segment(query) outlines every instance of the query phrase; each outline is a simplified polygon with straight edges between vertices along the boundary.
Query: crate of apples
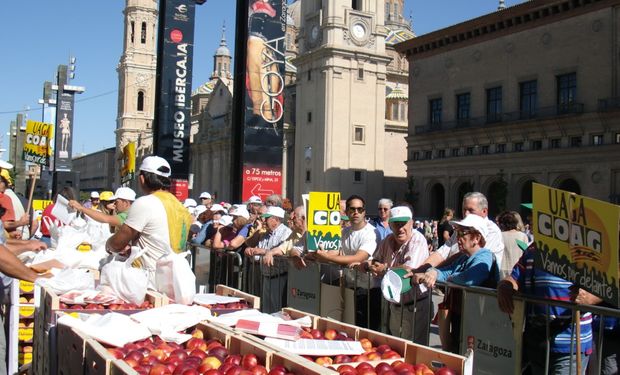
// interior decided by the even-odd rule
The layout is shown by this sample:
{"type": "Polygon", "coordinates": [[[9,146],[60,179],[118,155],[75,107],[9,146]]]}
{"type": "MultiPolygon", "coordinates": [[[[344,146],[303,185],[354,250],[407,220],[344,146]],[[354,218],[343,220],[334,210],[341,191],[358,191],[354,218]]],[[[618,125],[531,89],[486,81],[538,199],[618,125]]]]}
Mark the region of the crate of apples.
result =
{"type": "Polygon", "coordinates": [[[235,302],[223,304],[197,304],[207,308],[211,310],[212,314],[219,315],[233,312],[238,311],[244,309],[249,309],[253,308],[248,302],[244,300],[240,300],[239,302],[235,302]]]}
{"type": "Polygon", "coordinates": [[[425,364],[424,363],[414,364],[410,364],[399,360],[375,363],[363,362],[355,364],[347,364],[336,367],[329,368],[343,375],[457,375],[456,371],[448,367],[444,367],[434,370],[425,364]]]}

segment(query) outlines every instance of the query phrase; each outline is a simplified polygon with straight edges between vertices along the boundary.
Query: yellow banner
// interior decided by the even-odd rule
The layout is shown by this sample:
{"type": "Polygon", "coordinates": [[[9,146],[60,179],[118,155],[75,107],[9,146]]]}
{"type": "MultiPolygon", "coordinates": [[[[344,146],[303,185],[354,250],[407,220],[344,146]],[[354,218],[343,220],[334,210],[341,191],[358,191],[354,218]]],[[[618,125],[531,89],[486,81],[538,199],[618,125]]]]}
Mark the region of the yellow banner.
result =
{"type": "MultiPolygon", "coordinates": [[[[48,206],[54,202],[51,200],[33,200],[32,202],[33,212],[38,213],[42,213],[44,209],[48,206]]],[[[40,214],[36,215],[38,221],[42,220],[41,219],[41,215],[40,214]]]]}
{"type": "Polygon", "coordinates": [[[51,143],[53,139],[54,128],[54,124],[40,122],[31,120],[27,120],[26,132],[23,149],[22,158],[25,161],[41,165],[49,166],[49,160],[52,152],[51,143]]]}
{"type": "Polygon", "coordinates": [[[319,245],[322,245],[324,250],[335,250],[340,248],[341,232],[340,197],[340,193],[336,192],[310,192],[309,197],[307,217],[307,248],[312,251],[319,249],[319,245]]]}
{"type": "Polygon", "coordinates": [[[121,179],[121,183],[125,183],[132,180],[135,175],[135,157],[136,151],[134,142],[129,142],[123,149],[123,161],[121,167],[120,173],[121,179]]]}
{"type": "Polygon", "coordinates": [[[548,272],[565,279],[617,306],[620,305],[619,288],[619,243],[618,238],[619,234],[620,206],[535,183],[533,187],[533,219],[534,235],[540,256],[536,256],[536,265],[548,272]]]}

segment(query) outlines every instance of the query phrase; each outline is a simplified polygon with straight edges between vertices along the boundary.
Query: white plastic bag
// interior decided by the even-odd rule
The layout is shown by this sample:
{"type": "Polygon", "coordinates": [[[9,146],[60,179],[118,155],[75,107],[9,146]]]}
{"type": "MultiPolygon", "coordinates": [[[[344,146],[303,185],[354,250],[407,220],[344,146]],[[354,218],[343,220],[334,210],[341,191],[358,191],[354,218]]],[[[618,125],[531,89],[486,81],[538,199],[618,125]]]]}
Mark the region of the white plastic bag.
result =
{"type": "Polygon", "coordinates": [[[171,248],[168,254],[160,258],[157,262],[156,266],[155,281],[157,290],[172,299],[179,304],[188,305],[192,303],[196,292],[196,278],[187,260],[187,256],[188,252],[177,254],[171,248]]]}
{"type": "Polygon", "coordinates": [[[148,282],[148,274],[146,270],[139,268],[133,268],[132,262],[143,255],[146,250],[133,246],[131,249],[131,255],[125,260],[119,260],[118,256],[102,267],[100,278],[100,285],[110,287],[118,297],[128,302],[136,304],[143,304],[147,290],[148,282]]]}
{"type": "Polygon", "coordinates": [[[51,278],[47,279],[41,278],[37,279],[37,282],[46,286],[54,291],[58,296],[72,290],[81,290],[94,289],[95,285],[93,274],[86,270],[78,269],[63,269],[51,278]]]}
{"type": "Polygon", "coordinates": [[[61,251],[72,250],[76,250],[79,244],[83,242],[88,242],[88,235],[85,226],[81,228],[78,228],[71,226],[64,225],[58,229],[58,237],[56,243],[56,249],[61,251]]]}

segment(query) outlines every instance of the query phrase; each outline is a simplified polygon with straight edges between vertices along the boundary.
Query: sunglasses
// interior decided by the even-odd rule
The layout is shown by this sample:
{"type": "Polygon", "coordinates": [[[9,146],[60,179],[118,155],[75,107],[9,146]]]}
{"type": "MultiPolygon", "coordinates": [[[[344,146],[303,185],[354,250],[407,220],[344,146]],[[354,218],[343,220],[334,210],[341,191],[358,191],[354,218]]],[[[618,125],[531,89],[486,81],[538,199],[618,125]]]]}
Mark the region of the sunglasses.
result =
{"type": "Polygon", "coordinates": [[[389,208],[383,208],[379,207],[378,210],[381,211],[389,211],[389,208]]]}
{"type": "Polygon", "coordinates": [[[347,210],[348,212],[352,212],[363,213],[365,212],[365,208],[363,207],[348,207],[347,210]]]}
{"type": "Polygon", "coordinates": [[[473,232],[475,231],[467,230],[457,230],[456,233],[457,237],[463,237],[469,234],[475,233],[473,232]]]}

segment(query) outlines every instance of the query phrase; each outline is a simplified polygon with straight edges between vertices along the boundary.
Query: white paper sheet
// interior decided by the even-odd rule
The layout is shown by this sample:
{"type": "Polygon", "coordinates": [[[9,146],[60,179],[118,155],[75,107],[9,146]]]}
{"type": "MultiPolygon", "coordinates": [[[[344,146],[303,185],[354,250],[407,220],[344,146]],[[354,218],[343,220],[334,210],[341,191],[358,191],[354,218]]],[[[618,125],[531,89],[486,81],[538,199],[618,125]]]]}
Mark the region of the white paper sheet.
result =
{"type": "Polygon", "coordinates": [[[175,341],[180,339],[175,334],[195,325],[204,320],[208,320],[211,316],[210,310],[204,307],[195,305],[190,306],[177,304],[173,304],[147,310],[131,315],[132,318],[148,327],[153,334],[170,337],[171,335],[175,335],[175,341]]]}
{"type": "Polygon", "coordinates": [[[212,293],[207,294],[196,294],[194,298],[194,302],[197,303],[206,305],[217,304],[222,304],[233,303],[238,302],[242,300],[242,298],[217,295],[212,293]]]}
{"type": "Polygon", "coordinates": [[[78,329],[87,335],[103,343],[118,347],[121,347],[127,343],[133,342],[147,338],[151,336],[150,330],[144,325],[132,320],[129,316],[117,313],[111,312],[104,315],[93,314],[84,321],[69,315],[63,315],[57,320],[58,324],[65,324],[78,329]]]}
{"type": "Polygon", "coordinates": [[[63,223],[67,225],[71,223],[71,222],[75,217],[75,213],[71,212],[68,205],[68,201],[66,198],[59,194],[57,198],[51,213],[54,216],[63,223]]]}
{"type": "Polygon", "coordinates": [[[359,355],[364,353],[361,343],[357,341],[322,340],[304,339],[293,341],[267,337],[265,341],[278,347],[295,354],[317,356],[348,355],[359,355]]]}

